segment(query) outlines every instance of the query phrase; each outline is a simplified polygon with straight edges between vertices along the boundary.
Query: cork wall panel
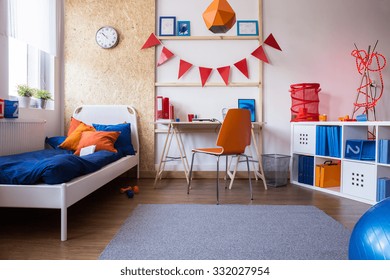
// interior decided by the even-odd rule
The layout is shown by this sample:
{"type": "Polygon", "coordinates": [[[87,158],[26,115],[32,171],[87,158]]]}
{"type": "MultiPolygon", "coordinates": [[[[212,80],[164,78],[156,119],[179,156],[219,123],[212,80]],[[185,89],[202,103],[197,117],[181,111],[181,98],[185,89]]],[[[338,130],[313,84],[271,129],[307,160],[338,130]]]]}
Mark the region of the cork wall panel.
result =
{"type": "Polygon", "coordinates": [[[146,173],[154,170],[154,127],[152,123],[154,116],[154,68],[155,55],[154,48],[140,50],[143,44],[155,28],[155,0],[65,0],[65,40],[64,53],[65,59],[64,98],[66,129],[73,111],[76,107],[85,104],[119,104],[132,105],[136,108],[139,115],[140,149],[140,171],[146,173]],[[115,27],[119,34],[119,43],[114,49],[102,49],[95,43],[95,34],[98,29],[106,24],[115,27]]]}

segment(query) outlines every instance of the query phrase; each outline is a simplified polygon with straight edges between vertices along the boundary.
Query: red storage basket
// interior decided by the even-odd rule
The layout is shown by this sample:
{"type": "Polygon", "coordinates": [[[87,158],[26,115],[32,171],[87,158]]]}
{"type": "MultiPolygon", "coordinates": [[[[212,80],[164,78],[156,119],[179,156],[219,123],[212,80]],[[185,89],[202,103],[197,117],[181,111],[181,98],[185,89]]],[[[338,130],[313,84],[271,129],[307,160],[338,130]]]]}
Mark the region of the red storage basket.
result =
{"type": "Polygon", "coordinates": [[[290,85],[291,99],[291,122],[308,121],[319,121],[319,99],[318,94],[320,91],[320,83],[301,83],[299,84],[294,84],[290,85]]]}

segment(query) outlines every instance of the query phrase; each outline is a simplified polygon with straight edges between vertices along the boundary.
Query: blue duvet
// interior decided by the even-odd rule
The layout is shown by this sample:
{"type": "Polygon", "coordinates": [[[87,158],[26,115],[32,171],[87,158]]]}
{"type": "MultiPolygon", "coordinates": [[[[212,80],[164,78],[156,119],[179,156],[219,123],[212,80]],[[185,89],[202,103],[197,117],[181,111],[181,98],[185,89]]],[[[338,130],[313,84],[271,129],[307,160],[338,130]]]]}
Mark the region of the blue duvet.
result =
{"type": "Polygon", "coordinates": [[[75,155],[70,151],[58,149],[59,150],[43,150],[0,157],[0,184],[17,184],[28,185],[40,183],[53,184],[65,183],[76,177],[97,171],[104,166],[119,159],[121,156],[120,154],[102,150],[86,156],[81,157],[75,155]]]}

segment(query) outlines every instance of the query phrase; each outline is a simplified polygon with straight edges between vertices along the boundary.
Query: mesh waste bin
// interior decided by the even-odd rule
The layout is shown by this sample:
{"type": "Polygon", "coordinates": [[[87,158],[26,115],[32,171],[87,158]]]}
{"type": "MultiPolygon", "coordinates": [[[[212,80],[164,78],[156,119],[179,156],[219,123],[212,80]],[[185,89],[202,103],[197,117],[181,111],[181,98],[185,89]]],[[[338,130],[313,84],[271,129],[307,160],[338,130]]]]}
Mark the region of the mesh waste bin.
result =
{"type": "Polygon", "coordinates": [[[264,173],[265,179],[268,186],[273,187],[277,187],[287,185],[288,180],[289,170],[290,156],[286,155],[278,154],[262,154],[262,162],[264,173]]]}

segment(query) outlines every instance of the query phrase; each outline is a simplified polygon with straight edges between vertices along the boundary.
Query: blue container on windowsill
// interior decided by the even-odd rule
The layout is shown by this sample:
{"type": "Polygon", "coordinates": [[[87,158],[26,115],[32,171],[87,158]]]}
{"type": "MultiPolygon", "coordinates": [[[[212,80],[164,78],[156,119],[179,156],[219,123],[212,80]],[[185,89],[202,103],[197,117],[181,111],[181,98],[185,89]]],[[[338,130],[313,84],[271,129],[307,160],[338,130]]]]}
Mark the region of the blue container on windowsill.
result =
{"type": "Polygon", "coordinates": [[[4,117],[7,118],[18,118],[19,116],[19,103],[18,101],[8,100],[4,100],[5,109],[4,112],[4,117]]]}

